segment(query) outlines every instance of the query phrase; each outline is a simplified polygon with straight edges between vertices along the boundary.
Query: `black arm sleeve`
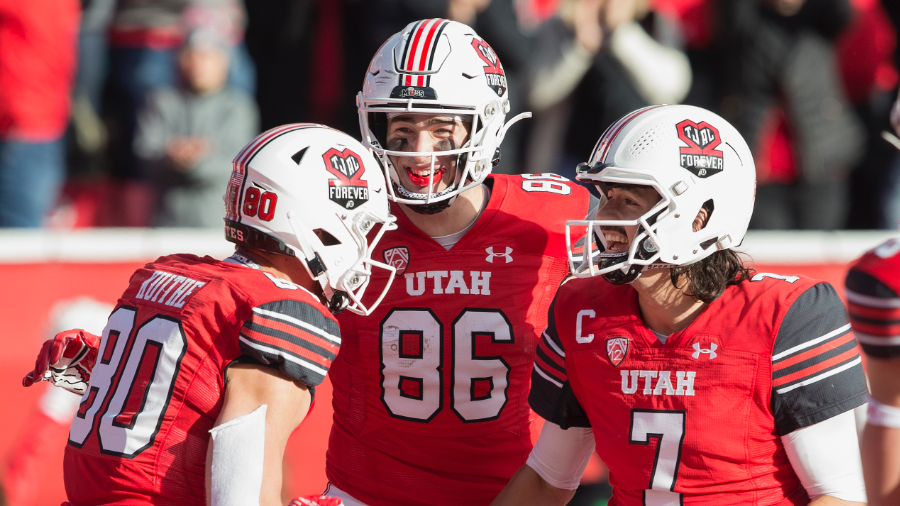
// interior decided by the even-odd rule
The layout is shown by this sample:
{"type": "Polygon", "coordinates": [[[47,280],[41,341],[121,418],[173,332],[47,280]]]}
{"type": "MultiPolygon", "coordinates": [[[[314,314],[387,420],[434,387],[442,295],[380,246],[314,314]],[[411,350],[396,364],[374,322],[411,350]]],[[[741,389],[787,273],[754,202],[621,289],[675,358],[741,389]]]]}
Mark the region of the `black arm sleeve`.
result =
{"type": "Polygon", "coordinates": [[[253,308],[252,316],[243,324],[238,337],[241,350],[247,356],[264,365],[272,365],[291,378],[311,386],[319,385],[323,381],[332,362],[336,358],[340,344],[338,324],[311,305],[297,300],[282,300],[263,304],[253,308]]]}
{"type": "Polygon", "coordinates": [[[568,381],[565,366],[565,353],[556,331],[554,314],[555,300],[549,310],[548,327],[544,332],[536,351],[529,402],[533,410],[541,417],[566,429],[570,427],[591,427],[588,417],[575,396],[568,381]]]}
{"type": "Polygon", "coordinates": [[[856,342],[851,332],[844,305],[832,286],[827,283],[819,283],[808,289],[794,301],[781,323],[775,342],[772,359],[773,387],[771,397],[771,405],[778,433],[783,435],[820,422],[861,405],[865,402],[867,387],[856,342]]]}

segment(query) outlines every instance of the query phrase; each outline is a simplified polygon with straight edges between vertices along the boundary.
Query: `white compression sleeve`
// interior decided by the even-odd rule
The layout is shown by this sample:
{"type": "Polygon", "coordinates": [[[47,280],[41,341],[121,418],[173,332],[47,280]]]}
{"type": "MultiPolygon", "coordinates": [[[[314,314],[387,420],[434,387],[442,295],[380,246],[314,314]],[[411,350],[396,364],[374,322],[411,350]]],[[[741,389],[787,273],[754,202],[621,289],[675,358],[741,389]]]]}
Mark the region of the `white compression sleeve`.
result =
{"type": "Polygon", "coordinates": [[[800,429],[781,437],[789,459],[795,472],[812,500],[824,495],[848,501],[867,502],[867,497],[863,478],[859,445],[854,411],[851,410],[816,424],[800,429]]]}
{"type": "Polygon", "coordinates": [[[249,414],[233,419],[210,430],[213,448],[212,454],[210,500],[211,506],[237,506],[258,505],[262,486],[265,445],[265,422],[267,407],[265,403],[249,414]]]}
{"type": "Polygon", "coordinates": [[[526,464],[551,486],[566,490],[573,490],[577,488],[587,465],[595,449],[595,442],[591,428],[582,428],[574,427],[564,430],[559,425],[549,422],[545,422],[539,438],[528,458],[526,464]]]}

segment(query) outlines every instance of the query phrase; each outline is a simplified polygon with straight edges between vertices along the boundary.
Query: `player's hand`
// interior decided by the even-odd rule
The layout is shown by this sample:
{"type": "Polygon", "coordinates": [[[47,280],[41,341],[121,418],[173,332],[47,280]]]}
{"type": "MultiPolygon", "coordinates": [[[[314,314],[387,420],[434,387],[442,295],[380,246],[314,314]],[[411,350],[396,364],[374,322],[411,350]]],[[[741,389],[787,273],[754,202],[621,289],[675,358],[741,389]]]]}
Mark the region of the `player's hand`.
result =
{"type": "Polygon", "coordinates": [[[58,333],[53,339],[45,341],[35,363],[35,369],[27,374],[23,380],[23,386],[30,386],[41,381],[51,381],[54,385],[80,395],[84,394],[90,379],[91,372],[96,362],[97,352],[101,338],[79,328],[58,333]]]}
{"type": "Polygon", "coordinates": [[[292,500],[287,506],[343,506],[343,501],[339,498],[320,495],[322,496],[312,496],[298,497],[292,500]]]}

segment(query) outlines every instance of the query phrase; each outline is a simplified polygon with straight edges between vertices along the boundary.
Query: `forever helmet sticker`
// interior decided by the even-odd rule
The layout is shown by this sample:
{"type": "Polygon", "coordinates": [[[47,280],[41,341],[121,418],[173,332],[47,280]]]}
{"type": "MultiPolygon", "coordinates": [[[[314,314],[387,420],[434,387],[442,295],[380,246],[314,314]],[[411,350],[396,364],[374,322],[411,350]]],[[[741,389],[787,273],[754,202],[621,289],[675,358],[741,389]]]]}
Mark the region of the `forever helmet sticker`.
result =
{"type": "Polygon", "coordinates": [[[365,170],[361,157],[348,148],[341,151],[335,148],[331,148],[323,156],[326,168],[331,174],[337,177],[337,179],[329,179],[329,199],[347,209],[352,209],[368,201],[368,185],[366,181],[360,179],[365,170]]]}
{"type": "Polygon", "coordinates": [[[680,165],[700,178],[705,178],[718,173],[724,169],[724,160],[722,150],[716,149],[721,143],[721,138],[718,129],[704,121],[699,123],[689,120],[684,120],[676,125],[678,137],[688,146],[680,148],[680,165]]]}
{"type": "Polygon", "coordinates": [[[485,41],[477,38],[473,38],[472,45],[481,60],[485,63],[484,70],[488,86],[496,92],[498,96],[503,97],[508,87],[506,76],[501,64],[494,51],[485,41]]]}

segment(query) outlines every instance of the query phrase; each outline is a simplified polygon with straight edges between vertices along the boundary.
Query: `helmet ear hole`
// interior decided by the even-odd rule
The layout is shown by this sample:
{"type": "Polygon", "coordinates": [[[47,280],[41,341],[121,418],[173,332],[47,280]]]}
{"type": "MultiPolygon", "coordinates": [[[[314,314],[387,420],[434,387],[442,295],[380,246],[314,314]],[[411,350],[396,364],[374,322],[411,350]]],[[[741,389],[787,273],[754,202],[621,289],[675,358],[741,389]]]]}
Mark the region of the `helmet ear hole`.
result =
{"type": "Polygon", "coordinates": [[[326,230],[320,228],[312,231],[317,236],[324,246],[334,246],[342,244],[341,241],[331,234],[326,230]]]}
{"type": "Polygon", "coordinates": [[[713,200],[709,198],[702,206],[694,220],[693,227],[693,231],[696,232],[705,228],[709,222],[715,208],[713,200]]]}

